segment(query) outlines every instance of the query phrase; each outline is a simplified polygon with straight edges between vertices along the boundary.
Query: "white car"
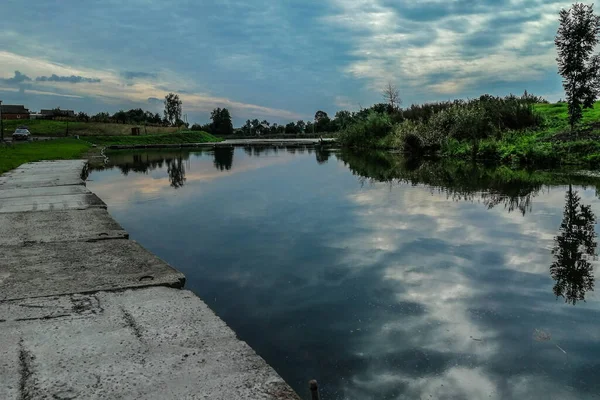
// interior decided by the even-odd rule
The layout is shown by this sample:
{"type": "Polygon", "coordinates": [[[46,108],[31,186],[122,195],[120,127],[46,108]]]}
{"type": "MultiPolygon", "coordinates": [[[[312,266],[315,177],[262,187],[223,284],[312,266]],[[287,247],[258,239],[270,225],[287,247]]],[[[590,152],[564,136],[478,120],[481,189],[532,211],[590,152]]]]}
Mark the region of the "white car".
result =
{"type": "Polygon", "coordinates": [[[19,140],[29,140],[31,136],[31,134],[29,130],[25,128],[17,128],[13,134],[12,133],[12,137],[14,141],[19,140]]]}

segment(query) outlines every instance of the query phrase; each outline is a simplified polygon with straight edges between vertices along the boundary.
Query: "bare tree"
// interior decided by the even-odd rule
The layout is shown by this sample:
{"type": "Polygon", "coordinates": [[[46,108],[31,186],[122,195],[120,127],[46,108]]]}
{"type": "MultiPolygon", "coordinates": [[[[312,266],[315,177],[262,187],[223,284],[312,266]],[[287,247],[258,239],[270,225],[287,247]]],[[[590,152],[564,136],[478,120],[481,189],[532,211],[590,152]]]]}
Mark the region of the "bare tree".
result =
{"type": "Polygon", "coordinates": [[[395,84],[390,81],[388,82],[382,91],[382,96],[386,102],[390,104],[392,110],[396,111],[402,103],[402,101],[400,97],[400,93],[395,84]]]}

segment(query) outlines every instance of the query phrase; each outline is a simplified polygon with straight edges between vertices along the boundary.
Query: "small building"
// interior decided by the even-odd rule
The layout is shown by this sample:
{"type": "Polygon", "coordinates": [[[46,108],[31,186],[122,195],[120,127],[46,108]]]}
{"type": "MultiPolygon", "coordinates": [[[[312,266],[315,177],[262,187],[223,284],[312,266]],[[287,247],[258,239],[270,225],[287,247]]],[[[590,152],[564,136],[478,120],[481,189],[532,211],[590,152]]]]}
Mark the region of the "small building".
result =
{"type": "Polygon", "coordinates": [[[29,110],[22,105],[0,105],[1,109],[2,119],[7,120],[29,119],[30,115],[29,110]]]}

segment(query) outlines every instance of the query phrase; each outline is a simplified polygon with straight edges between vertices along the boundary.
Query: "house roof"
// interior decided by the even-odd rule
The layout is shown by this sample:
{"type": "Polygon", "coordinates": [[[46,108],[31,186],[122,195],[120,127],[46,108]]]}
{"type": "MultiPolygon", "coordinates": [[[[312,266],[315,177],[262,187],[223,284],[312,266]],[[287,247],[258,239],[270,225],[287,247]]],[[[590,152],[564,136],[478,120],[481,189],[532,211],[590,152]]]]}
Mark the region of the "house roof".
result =
{"type": "Polygon", "coordinates": [[[1,105],[1,110],[3,114],[28,114],[30,110],[26,109],[23,105],[1,105]]]}

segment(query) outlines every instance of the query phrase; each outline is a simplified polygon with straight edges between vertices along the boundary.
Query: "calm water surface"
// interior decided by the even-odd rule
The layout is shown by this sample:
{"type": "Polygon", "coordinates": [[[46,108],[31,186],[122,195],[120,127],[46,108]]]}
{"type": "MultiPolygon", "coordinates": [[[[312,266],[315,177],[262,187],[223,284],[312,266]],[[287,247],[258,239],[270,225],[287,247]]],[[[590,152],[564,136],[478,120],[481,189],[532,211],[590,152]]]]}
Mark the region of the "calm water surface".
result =
{"type": "Polygon", "coordinates": [[[477,167],[471,165],[405,161],[389,154],[350,155],[295,149],[240,149],[233,151],[117,153],[110,156],[113,168],[92,172],[88,186],[109,205],[109,210],[134,239],[187,275],[187,287],[195,292],[306,399],[306,382],[313,377],[321,383],[323,399],[594,399],[600,397],[600,301],[593,289],[596,260],[595,218],[600,212],[596,188],[600,188],[600,179],[550,172],[536,173],[477,167]]]}

